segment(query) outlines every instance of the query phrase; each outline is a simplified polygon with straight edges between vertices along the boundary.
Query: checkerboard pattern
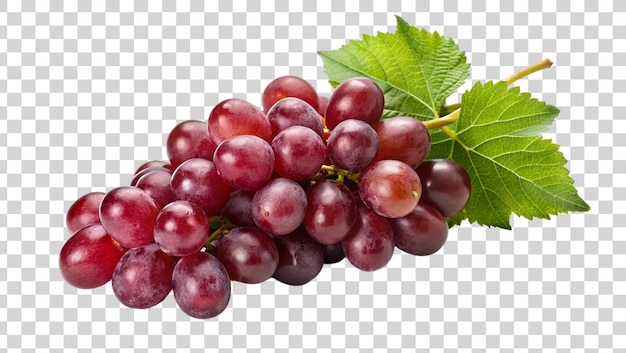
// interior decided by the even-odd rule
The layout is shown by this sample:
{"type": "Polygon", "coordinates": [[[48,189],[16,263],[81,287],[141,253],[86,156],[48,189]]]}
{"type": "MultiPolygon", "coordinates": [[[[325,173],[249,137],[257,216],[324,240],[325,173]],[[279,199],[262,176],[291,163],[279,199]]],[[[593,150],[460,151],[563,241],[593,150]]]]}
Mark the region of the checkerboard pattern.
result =
{"type": "Polygon", "coordinates": [[[246,2],[214,1],[22,1],[0,1],[0,351],[13,352],[181,352],[524,352],[604,352],[626,350],[626,240],[626,51],[626,2],[614,1],[526,1],[495,2],[477,1],[280,1],[246,2]],[[128,184],[136,167],[145,161],[165,158],[164,144],[168,131],[184,119],[206,119],[212,106],[225,98],[240,97],[260,105],[261,90],[274,78],[291,73],[309,80],[322,95],[332,92],[317,51],[334,49],[364,34],[395,31],[395,15],[456,40],[472,65],[470,78],[460,93],[477,81],[500,79],[543,58],[551,58],[556,66],[519,82],[522,89],[561,109],[560,117],[545,135],[560,144],[580,194],[592,207],[589,213],[561,215],[550,220],[513,219],[511,231],[463,225],[452,230],[445,248],[431,257],[417,258],[397,251],[386,269],[364,274],[344,262],[325,267],[316,280],[301,287],[289,287],[273,280],[257,285],[234,284],[230,305],[219,317],[204,321],[190,318],[178,310],[172,296],[156,307],[145,311],[126,308],[117,301],[109,285],[93,290],[78,290],[64,283],[58,269],[58,253],[69,235],[64,228],[64,212],[80,195],[128,184]]]}

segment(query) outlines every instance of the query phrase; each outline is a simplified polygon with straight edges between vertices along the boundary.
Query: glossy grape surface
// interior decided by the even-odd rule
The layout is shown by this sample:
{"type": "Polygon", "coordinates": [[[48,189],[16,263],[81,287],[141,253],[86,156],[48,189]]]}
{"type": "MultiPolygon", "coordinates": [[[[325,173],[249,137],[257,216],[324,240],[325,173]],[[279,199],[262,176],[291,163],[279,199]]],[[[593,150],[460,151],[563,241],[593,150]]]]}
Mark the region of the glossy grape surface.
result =
{"type": "Polygon", "coordinates": [[[323,250],[321,245],[310,238],[304,229],[300,228],[287,235],[273,237],[277,247],[279,255],[279,262],[273,278],[283,283],[291,285],[302,285],[311,281],[317,276],[323,267],[324,259],[323,250]]]}
{"type": "Polygon", "coordinates": [[[255,106],[244,100],[237,98],[231,98],[223,101],[217,104],[212,110],[208,119],[208,124],[209,134],[216,145],[218,145],[230,137],[241,135],[255,135],[268,142],[271,142],[271,126],[265,114],[255,106]]]}
{"type": "Polygon", "coordinates": [[[217,146],[211,138],[209,134],[207,123],[203,121],[195,120],[187,120],[178,124],[172,129],[167,138],[166,145],[166,152],[172,166],[175,168],[183,162],[192,158],[202,158],[211,160],[214,152],[217,146]]]}
{"type": "Polygon", "coordinates": [[[256,190],[265,184],[272,177],[275,160],[274,153],[270,144],[264,140],[256,136],[250,135],[242,135],[230,138],[219,145],[215,152],[213,159],[221,178],[227,182],[233,189],[248,190],[256,190]]]}
{"type": "Polygon", "coordinates": [[[319,113],[309,104],[299,98],[287,97],[275,103],[267,113],[267,117],[272,127],[272,138],[282,131],[291,126],[302,126],[307,127],[314,131],[321,137],[323,137],[323,128],[319,113]]]}
{"type": "Polygon", "coordinates": [[[380,215],[389,218],[395,218],[404,216],[411,212],[416,206],[419,201],[422,191],[422,187],[420,179],[416,172],[410,166],[403,162],[395,160],[383,160],[375,163],[366,169],[361,176],[358,186],[358,192],[365,205],[380,215]]]}
{"type": "Polygon", "coordinates": [[[192,254],[201,250],[208,238],[209,232],[209,224],[205,212],[198,206],[190,202],[181,200],[177,200],[167,205],[159,212],[154,225],[154,237],[156,242],[164,253],[169,255],[179,257],[192,254]]]}
{"type": "Polygon", "coordinates": [[[100,223],[99,212],[100,204],[105,194],[104,192],[91,192],[80,197],[75,201],[72,204],[65,214],[66,226],[70,234],[72,234],[84,227],[96,223],[100,223]]]}
{"type": "Polygon", "coordinates": [[[150,195],[160,208],[162,208],[169,203],[177,199],[171,189],[170,184],[172,173],[168,170],[158,170],[156,171],[152,171],[142,176],[137,182],[135,186],[145,191],[149,195],[150,195]]]}
{"type": "Polygon", "coordinates": [[[349,189],[343,184],[328,180],[317,182],[309,187],[306,192],[308,203],[303,225],[309,235],[318,242],[322,244],[334,244],[339,242],[344,239],[354,224],[357,216],[357,204],[349,189]]]}
{"type": "Polygon", "coordinates": [[[370,125],[376,124],[381,118],[384,107],[384,95],[378,85],[371,80],[366,78],[352,78],[343,82],[336,87],[329,99],[325,113],[326,124],[329,129],[334,130],[337,125],[343,121],[350,119],[355,119],[363,121],[370,125]]]}
{"type": "Polygon", "coordinates": [[[287,97],[293,97],[298,98],[306,102],[316,110],[318,109],[318,96],[314,87],[305,80],[296,76],[289,75],[276,78],[267,85],[262,94],[263,111],[268,112],[275,103],[287,97]]]}
{"type": "Polygon", "coordinates": [[[327,151],[330,162],[339,168],[355,172],[359,172],[369,165],[375,157],[378,149],[378,137],[372,127],[363,121],[351,119],[342,122],[334,128],[327,142],[327,151]]]}
{"type": "Polygon", "coordinates": [[[232,230],[227,233],[213,244],[216,248],[215,255],[222,263],[227,270],[231,280],[247,283],[260,283],[270,279],[277,267],[279,258],[277,247],[271,237],[256,227],[240,227],[232,230]]]}
{"type": "Polygon", "coordinates": [[[445,159],[424,161],[416,170],[422,182],[422,191],[421,202],[427,203],[435,208],[445,217],[453,216],[458,213],[464,208],[468,201],[471,193],[471,182],[469,176],[463,167],[453,161],[445,159]]]}
{"type": "Polygon", "coordinates": [[[271,145],[275,158],[274,172],[283,177],[298,181],[305,181],[310,179],[318,173],[326,158],[326,146],[321,137],[312,130],[306,127],[300,126],[291,126],[279,133],[273,140],[271,145]]]}
{"type": "Polygon", "coordinates": [[[144,191],[136,187],[129,186],[115,188],[106,193],[100,205],[100,220],[107,233],[123,246],[129,248],[145,245],[154,241],[153,232],[153,227],[159,208],[155,201],[144,191]]]}
{"type": "Polygon", "coordinates": [[[374,161],[389,159],[399,160],[405,162],[414,169],[418,167],[425,159],[430,149],[431,142],[428,130],[422,122],[417,119],[409,117],[393,117],[378,122],[373,127],[377,134],[379,139],[378,151],[374,161]]]}
{"type": "Polygon", "coordinates": [[[103,285],[110,281],[117,263],[122,256],[127,250],[112,238],[109,235],[101,224],[93,224],[82,228],[72,235],[64,244],[59,255],[59,269],[65,281],[75,287],[83,289],[92,289],[103,285]]]}
{"type": "Polygon", "coordinates": [[[304,218],[307,206],[307,201],[306,194],[302,187],[295,182],[285,178],[276,178],[271,180],[264,186],[256,192],[253,198],[252,211],[252,216],[255,223],[259,228],[272,235],[282,235],[290,233],[300,226],[304,218]]]}
{"type": "Polygon", "coordinates": [[[448,226],[446,220],[437,210],[430,206],[422,203],[418,205],[413,211],[404,217],[388,220],[392,227],[394,234],[394,239],[396,247],[410,254],[421,256],[430,255],[436,252],[445,244],[448,233],[448,226]]]}

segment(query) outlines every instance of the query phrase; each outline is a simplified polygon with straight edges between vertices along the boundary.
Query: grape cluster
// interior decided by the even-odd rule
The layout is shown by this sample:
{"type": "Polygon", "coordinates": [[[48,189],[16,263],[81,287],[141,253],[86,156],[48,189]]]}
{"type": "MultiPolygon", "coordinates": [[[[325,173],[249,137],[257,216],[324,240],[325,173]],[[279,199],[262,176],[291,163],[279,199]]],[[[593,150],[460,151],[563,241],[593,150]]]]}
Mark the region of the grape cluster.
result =
{"type": "Polygon", "coordinates": [[[382,120],[384,94],[373,81],[365,78],[349,79],[338,86],[329,98],[320,96],[308,82],[293,75],[274,79],[265,89],[262,96],[262,109],[244,100],[232,98],[218,103],[212,110],[207,121],[187,120],[174,127],[166,141],[167,161],[147,161],[137,169],[130,185],[84,195],[73,203],[66,214],[66,224],[71,236],[60,251],[60,270],[67,283],[79,288],[95,288],[111,282],[113,291],[121,303],[132,308],[148,308],[158,304],[171,292],[182,311],[195,318],[211,318],[221,313],[229,304],[232,281],[255,284],[271,278],[290,285],[303,285],[316,277],[324,265],[347,259],[354,267],[366,271],[375,271],[385,266],[391,258],[395,247],[414,255],[429,255],[439,250],[447,239],[448,229],[446,218],[462,211],[472,191],[468,175],[459,165],[449,160],[425,160],[430,148],[430,135],[423,123],[411,117],[395,117],[382,120]]]}

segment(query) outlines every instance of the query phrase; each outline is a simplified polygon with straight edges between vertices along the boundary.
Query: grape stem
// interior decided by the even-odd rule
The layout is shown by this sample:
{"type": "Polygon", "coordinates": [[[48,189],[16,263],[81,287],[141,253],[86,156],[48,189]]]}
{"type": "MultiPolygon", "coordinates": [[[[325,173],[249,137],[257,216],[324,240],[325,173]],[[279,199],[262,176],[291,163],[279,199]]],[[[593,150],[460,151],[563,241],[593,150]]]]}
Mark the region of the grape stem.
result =
{"type": "MultiPolygon", "coordinates": [[[[429,130],[439,128],[445,133],[451,137],[454,135],[453,131],[446,127],[448,125],[457,121],[460,115],[461,109],[461,103],[457,103],[445,107],[447,111],[452,110],[452,112],[444,116],[434,118],[423,123],[429,130]]],[[[524,78],[535,72],[549,68],[554,64],[550,59],[545,59],[527,67],[515,73],[504,80],[509,86],[520,79],[524,78]]]]}
{"type": "Polygon", "coordinates": [[[211,252],[214,251],[214,247],[211,243],[212,241],[220,239],[232,229],[235,228],[235,225],[227,219],[223,217],[219,216],[214,216],[209,218],[209,223],[218,223],[219,227],[209,235],[208,239],[206,240],[205,245],[207,252],[211,252]]]}
{"type": "Polygon", "coordinates": [[[346,170],[338,168],[333,165],[322,165],[319,173],[312,179],[317,180],[321,178],[325,179],[328,176],[336,176],[335,182],[343,183],[346,178],[358,183],[361,173],[356,173],[346,170]]]}

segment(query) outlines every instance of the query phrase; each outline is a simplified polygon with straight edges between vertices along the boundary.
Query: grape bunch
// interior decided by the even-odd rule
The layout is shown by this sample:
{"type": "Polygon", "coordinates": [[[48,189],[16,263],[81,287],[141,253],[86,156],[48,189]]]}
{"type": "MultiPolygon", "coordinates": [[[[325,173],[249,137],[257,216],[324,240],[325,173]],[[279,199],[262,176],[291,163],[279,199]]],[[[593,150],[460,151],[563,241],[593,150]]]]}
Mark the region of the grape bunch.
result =
{"type": "Polygon", "coordinates": [[[66,213],[66,226],[71,235],[60,251],[59,264],[62,275],[69,284],[82,289],[96,288],[110,282],[114,293],[121,303],[132,308],[147,308],[157,305],[172,292],[179,309],[193,317],[203,319],[217,316],[229,305],[232,281],[254,284],[273,279],[289,285],[303,285],[316,277],[324,265],[338,262],[344,259],[360,270],[373,271],[383,268],[391,259],[395,247],[409,254],[424,256],[437,252],[445,243],[448,233],[447,217],[457,214],[465,207],[471,192],[470,179],[462,167],[450,160],[425,160],[430,148],[430,133],[421,121],[410,117],[382,118],[385,97],[378,85],[366,78],[352,78],[338,85],[329,98],[323,97],[305,80],[294,76],[283,76],[272,81],[262,93],[262,109],[245,100],[233,98],[222,101],[213,108],[207,120],[187,120],[176,125],[168,136],[166,145],[167,159],[148,161],[138,167],[130,184],[104,192],[87,193],[74,202],[66,213]]]}

